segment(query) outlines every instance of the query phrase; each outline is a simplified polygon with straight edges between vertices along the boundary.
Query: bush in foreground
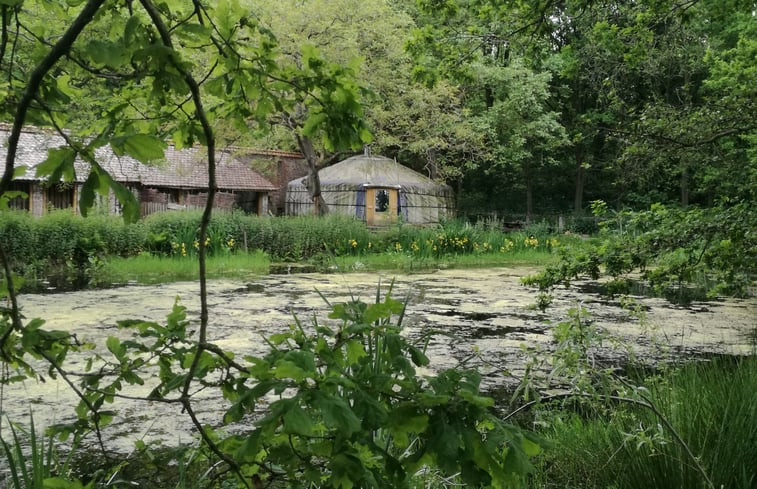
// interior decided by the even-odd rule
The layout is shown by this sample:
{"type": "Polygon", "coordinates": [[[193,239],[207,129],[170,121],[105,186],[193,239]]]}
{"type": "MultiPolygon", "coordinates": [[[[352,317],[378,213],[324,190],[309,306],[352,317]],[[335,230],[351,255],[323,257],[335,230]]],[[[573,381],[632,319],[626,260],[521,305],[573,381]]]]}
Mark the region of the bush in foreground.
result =
{"type": "Polygon", "coordinates": [[[756,460],[757,452],[757,357],[738,358],[720,357],[708,361],[696,362],[646,378],[642,384],[648,391],[647,396],[675,428],[712,482],[710,486],[682,446],[651,410],[629,404],[601,405],[587,411],[585,402],[580,413],[567,406],[542,412],[540,421],[545,427],[541,433],[552,442],[552,448],[545,453],[531,487],[641,489],[648,488],[692,489],[714,487],[718,488],[751,489],[757,484],[756,460]]]}

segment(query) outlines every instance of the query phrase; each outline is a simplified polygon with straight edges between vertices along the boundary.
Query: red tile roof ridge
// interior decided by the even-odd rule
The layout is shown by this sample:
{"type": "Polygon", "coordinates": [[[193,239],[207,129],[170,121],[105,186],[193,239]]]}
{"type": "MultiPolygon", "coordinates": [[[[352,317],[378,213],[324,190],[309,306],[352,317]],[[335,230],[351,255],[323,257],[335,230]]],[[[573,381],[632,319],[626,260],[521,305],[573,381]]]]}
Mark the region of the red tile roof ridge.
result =
{"type": "MultiPolygon", "coordinates": [[[[228,153],[233,152],[237,152],[263,156],[274,156],[294,158],[305,158],[302,154],[298,152],[287,151],[283,150],[265,149],[258,149],[250,147],[231,145],[223,147],[217,147],[217,151],[228,153]]],[[[25,124],[21,131],[26,133],[59,135],[55,129],[25,124]]],[[[0,122],[0,132],[12,131],[13,124],[6,122],[0,122]]],[[[205,148],[202,145],[196,144],[191,147],[181,149],[196,149],[205,148]]],[[[178,151],[174,142],[169,139],[165,142],[178,151]]]]}
{"type": "Polygon", "coordinates": [[[230,145],[223,150],[228,151],[264,156],[276,156],[294,158],[304,158],[304,155],[298,152],[287,151],[283,150],[259,149],[249,147],[230,145]]]}

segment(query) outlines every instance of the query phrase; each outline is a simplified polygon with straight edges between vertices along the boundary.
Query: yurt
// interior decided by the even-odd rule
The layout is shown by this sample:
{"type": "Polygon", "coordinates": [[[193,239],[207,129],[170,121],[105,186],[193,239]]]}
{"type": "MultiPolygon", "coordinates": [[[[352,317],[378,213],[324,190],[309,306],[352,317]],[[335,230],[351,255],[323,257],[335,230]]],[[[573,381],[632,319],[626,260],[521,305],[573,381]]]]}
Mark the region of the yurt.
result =
{"type": "MultiPolygon", "coordinates": [[[[329,212],[355,216],[365,221],[370,226],[385,226],[401,218],[404,222],[414,224],[434,224],[453,215],[453,194],[449,185],[441,184],[386,157],[367,155],[358,155],[319,171],[319,176],[322,196],[329,208],[329,212]]],[[[286,195],[286,211],[288,215],[312,215],[315,210],[306,185],[308,178],[304,177],[293,180],[288,183],[286,195]]]]}

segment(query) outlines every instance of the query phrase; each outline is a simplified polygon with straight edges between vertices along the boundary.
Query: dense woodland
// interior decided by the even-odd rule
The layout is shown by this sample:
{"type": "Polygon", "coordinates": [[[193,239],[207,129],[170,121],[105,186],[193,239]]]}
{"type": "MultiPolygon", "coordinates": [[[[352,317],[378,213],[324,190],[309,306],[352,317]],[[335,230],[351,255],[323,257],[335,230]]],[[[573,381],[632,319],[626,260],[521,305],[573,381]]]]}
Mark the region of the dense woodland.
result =
{"type": "MultiPolygon", "coordinates": [[[[379,242],[382,255],[432,262],[454,255],[508,254],[513,248],[552,255],[552,266],[524,281],[541,289],[534,307],[548,308],[553,290],[577,278],[608,276],[607,292],[625,295],[639,279],[659,293],[683,291],[688,283],[699,283],[709,296],[751,294],[756,274],[757,104],[757,2],[742,0],[278,0],[0,0],[0,121],[10,124],[6,158],[0,179],[0,299],[0,385],[59,377],[77,396],[74,417],[50,428],[47,448],[31,424],[25,443],[17,430],[1,442],[13,488],[133,487],[140,478],[121,472],[127,467],[177,473],[164,487],[499,487],[754,487],[756,401],[754,356],[682,370],[672,364],[643,365],[638,376],[606,364],[594,353],[612,340],[577,306],[552,328],[553,351],[527,350],[527,370],[507,407],[480,391],[482,374],[464,364],[421,375],[430,362],[424,351],[434,330],[415,339],[401,333],[405,305],[378,290],[374,305],[357,300],[332,306],[327,321],[300,322],[264,340],[270,348],[264,356],[238,356],[215,343],[208,297],[206,259],[236,255],[249,235],[266,241],[268,254],[292,261],[323,253],[324,235],[347,255],[363,260],[379,242]],[[212,218],[217,149],[231,145],[300,150],[314,171],[369,145],[373,153],[393,157],[455,187],[462,215],[535,217],[557,213],[592,214],[599,234],[590,240],[542,233],[504,236],[494,218],[474,226],[454,220],[435,230],[395,226],[380,241],[352,219],[250,219],[232,214],[212,218]],[[126,318],[99,349],[65,331],[43,329],[44,318],[25,318],[16,296],[24,277],[43,273],[47,262],[92,281],[114,253],[174,265],[196,257],[200,306],[194,319],[178,299],[163,323],[126,318]],[[158,161],[169,143],[179,148],[199,144],[207,149],[209,190],[202,215],[170,214],[154,228],[130,225],[140,217],[136,198],[100,166],[94,152],[105,144],[146,164],[158,161]],[[12,189],[20,131],[29,124],[58,131],[68,145],[50,149],[36,176],[72,181],[77,157],[90,165],[78,196],[85,217],[99,196],[114,192],[123,205],[124,225],[55,212],[40,219],[4,210],[20,193],[12,189]],[[161,462],[144,442],[127,461],[110,451],[102,431],[118,415],[113,404],[122,397],[177,407],[193,427],[199,440],[161,462]],[[74,440],[63,448],[74,454],[86,438],[107,467],[71,471],[69,456],[51,459],[55,441],[74,440]],[[199,419],[200,393],[212,389],[229,407],[212,426],[199,419]],[[243,233],[233,236],[219,227],[219,218],[243,233]],[[150,386],[149,394],[129,395],[131,386],[150,386]],[[71,355],[87,355],[86,365],[71,365],[71,355]],[[528,373],[539,364],[548,370],[544,376],[528,373]]],[[[621,303],[644,325],[643,309],[624,299],[621,303]]],[[[318,197],[318,180],[311,178],[313,197],[318,197]]]]}
{"type": "MultiPolygon", "coordinates": [[[[166,28],[207,100],[205,110],[219,144],[302,150],[316,169],[370,143],[373,154],[384,154],[455,187],[461,214],[538,215],[587,211],[590,201],[602,199],[613,208],[647,208],[653,202],[711,205],[725,199],[753,199],[757,183],[755,158],[757,25],[753,0],[646,0],[641,2],[568,0],[515,1],[287,0],[272,2],[250,0],[219,3],[212,12],[197,2],[161,1],[154,5],[166,18],[166,28]]],[[[99,138],[146,161],[156,156],[164,139],[182,146],[205,140],[200,123],[193,119],[190,92],[181,86],[181,74],[165,61],[169,51],[155,44],[157,34],[148,30],[132,3],[98,2],[104,5],[44,80],[31,101],[26,123],[77,131],[73,135],[99,138]]],[[[11,123],[33,70],[81,10],[83,2],[12,1],[2,3],[3,28],[0,43],[2,118],[11,123]]]]}

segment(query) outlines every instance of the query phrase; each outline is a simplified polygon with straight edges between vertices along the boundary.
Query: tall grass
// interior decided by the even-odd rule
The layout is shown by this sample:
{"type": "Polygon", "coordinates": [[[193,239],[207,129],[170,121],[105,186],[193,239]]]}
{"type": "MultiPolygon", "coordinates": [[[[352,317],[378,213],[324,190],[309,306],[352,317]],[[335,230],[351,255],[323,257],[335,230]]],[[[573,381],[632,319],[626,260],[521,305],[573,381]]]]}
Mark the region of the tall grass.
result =
{"type": "Polygon", "coordinates": [[[209,258],[209,277],[249,275],[268,271],[262,252],[272,261],[309,262],[324,271],[337,267],[343,270],[390,269],[408,271],[449,267],[477,267],[522,264],[544,265],[553,262],[557,251],[578,241],[576,237],[550,235],[545,225],[536,225],[518,232],[506,233],[495,223],[489,222],[473,225],[460,220],[447,221],[438,226],[422,227],[399,224],[383,230],[369,230],[363,222],[348,216],[330,215],[318,218],[310,216],[269,218],[249,215],[239,212],[218,212],[213,217],[205,240],[200,244],[198,233],[201,213],[197,211],[156,213],[135,224],[126,224],[118,216],[96,215],[84,218],[67,211],[57,211],[38,218],[19,212],[0,212],[0,236],[14,273],[23,278],[25,291],[40,290],[50,287],[62,289],[96,287],[132,281],[152,283],[174,280],[193,280],[197,278],[196,256],[203,246],[209,258]]]}
{"type": "MultiPolygon", "coordinates": [[[[532,487],[591,488],[651,488],[692,489],[709,487],[681,445],[675,441],[650,410],[621,405],[614,407],[608,415],[589,416],[566,412],[550,413],[546,420],[545,434],[554,442],[554,448],[542,462],[541,470],[532,482],[532,487]]],[[[671,374],[647,379],[650,399],[671,423],[696,457],[716,488],[750,489],[757,486],[757,356],[742,359],[720,358],[684,366],[671,374]]]]}
{"type": "Polygon", "coordinates": [[[358,271],[397,270],[408,272],[439,269],[500,267],[513,266],[532,266],[536,267],[556,263],[558,256],[541,251],[525,250],[519,252],[458,255],[448,255],[436,257],[410,253],[381,253],[354,255],[331,256],[323,263],[325,270],[358,271]]]}
{"type": "MultiPolygon", "coordinates": [[[[197,260],[178,256],[158,256],[147,254],[141,254],[135,257],[127,258],[113,257],[104,262],[99,272],[102,281],[107,283],[120,284],[134,282],[145,284],[151,284],[175,281],[188,281],[197,280],[199,272],[197,260]]],[[[208,257],[206,262],[208,278],[247,278],[255,275],[268,274],[270,261],[267,255],[259,250],[246,254],[233,254],[208,257]]]]}
{"type": "Polygon", "coordinates": [[[9,428],[11,439],[7,440],[0,436],[1,453],[5,456],[4,464],[0,461],[0,487],[11,489],[40,489],[44,487],[57,487],[73,489],[84,487],[75,479],[68,479],[71,468],[71,454],[76,450],[70,450],[67,457],[60,457],[54,443],[53,436],[39,436],[36,430],[33,417],[30,413],[30,423],[28,429],[14,423],[9,423],[9,428]]]}

